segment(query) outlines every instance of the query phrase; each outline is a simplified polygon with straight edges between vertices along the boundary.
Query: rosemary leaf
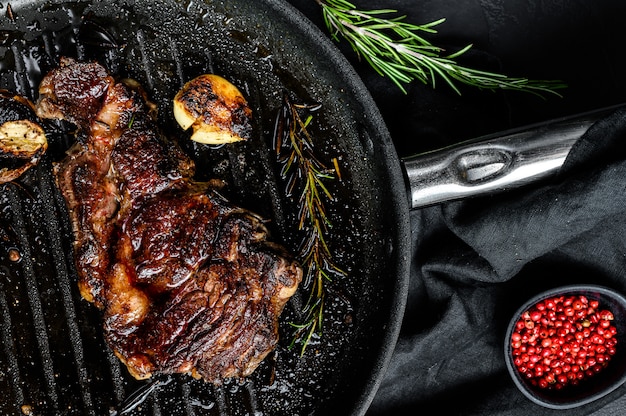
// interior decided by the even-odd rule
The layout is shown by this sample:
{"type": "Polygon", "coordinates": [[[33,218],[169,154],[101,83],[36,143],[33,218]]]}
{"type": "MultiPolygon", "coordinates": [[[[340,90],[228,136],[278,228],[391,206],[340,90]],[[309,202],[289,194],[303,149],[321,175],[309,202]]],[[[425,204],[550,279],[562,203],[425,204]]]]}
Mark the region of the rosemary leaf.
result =
{"type": "Polygon", "coordinates": [[[332,39],[338,41],[342,38],[346,40],[358,57],[364,59],[379,75],[387,77],[406,94],[406,85],[415,80],[436,87],[436,79],[441,77],[456,93],[461,94],[458,84],[464,84],[481,89],[490,90],[504,89],[528,92],[544,98],[545,94],[560,95],[557,90],[567,87],[559,81],[509,77],[500,73],[478,70],[461,65],[455,61],[472,48],[471,44],[445,56],[443,50],[422,37],[420,33],[437,34],[436,27],[444,22],[443,18],[421,25],[405,22],[406,16],[391,16],[398,11],[390,9],[368,10],[358,10],[351,2],[344,0],[315,0],[322,9],[323,19],[332,39]]]}
{"type": "MultiPolygon", "coordinates": [[[[303,105],[293,104],[285,95],[282,108],[275,125],[274,142],[277,159],[282,165],[280,175],[285,180],[287,195],[291,196],[298,192],[298,229],[304,236],[300,242],[298,258],[304,269],[304,278],[302,287],[309,292],[307,301],[303,309],[304,319],[302,323],[290,323],[296,330],[290,346],[300,345],[300,355],[304,354],[313,337],[321,335],[326,284],[331,281],[331,274],[346,275],[332,260],[332,254],[326,240],[326,235],[332,225],[326,213],[326,202],[335,200],[326,183],[337,178],[333,171],[325,167],[314,154],[314,142],[308,130],[314,119],[312,114],[306,114],[303,120],[300,111],[317,111],[320,105],[303,105]]],[[[333,162],[337,171],[338,161],[334,157],[333,162]]]]}

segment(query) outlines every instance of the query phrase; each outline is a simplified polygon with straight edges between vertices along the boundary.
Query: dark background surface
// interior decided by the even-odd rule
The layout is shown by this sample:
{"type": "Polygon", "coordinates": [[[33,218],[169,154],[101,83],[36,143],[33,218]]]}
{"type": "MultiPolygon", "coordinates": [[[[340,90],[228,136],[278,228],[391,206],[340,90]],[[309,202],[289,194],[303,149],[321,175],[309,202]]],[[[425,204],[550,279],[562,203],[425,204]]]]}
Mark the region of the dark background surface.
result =
{"type": "MultiPolygon", "coordinates": [[[[518,392],[505,370],[501,342],[510,315],[529,295],[565,283],[598,283],[626,292],[626,190],[623,183],[626,179],[626,124],[622,113],[605,120],[584,138],[556,180],[507,193],[412,211],[411,218],[413,237],[411,288],[402,332],[388,372],[367,416],[416,414],[497,415],[563,414],[574,415],[621,415],[626,413],[626,387],[622,387],[608,396],[583,407],[565,412],[546,409],[532,403],[518,392]]],[[[398,10],[410,23],[426,23],[443,17],[447,19],[430,40],[452,52],[470,43],[475,46],[459,62],[477,68],[537,79],[560,79],[568,85],[561,98],[551,96],[544,100],[519,92],[487,92],[464,87],[460,96],[441,82],[436,89],[414,81],[405,94],[358,59],[345,42],[338,45],[357,70],[379,106],[401,157],[511,128],[626,102],[626,33],[625,29],[626,2],[619,0],[393,0],[353,1],[361,9],[389,8],[398,10]]],[[[325,31],[319,6],[315,0],[288,0],[325,31]]]]}

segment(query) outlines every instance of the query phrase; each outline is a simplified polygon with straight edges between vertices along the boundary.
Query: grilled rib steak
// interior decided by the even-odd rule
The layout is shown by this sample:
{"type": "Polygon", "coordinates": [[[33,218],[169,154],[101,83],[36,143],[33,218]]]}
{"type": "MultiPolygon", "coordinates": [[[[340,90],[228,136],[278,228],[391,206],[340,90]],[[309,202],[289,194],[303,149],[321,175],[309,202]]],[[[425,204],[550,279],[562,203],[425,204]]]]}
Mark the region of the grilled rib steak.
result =
{"type": "Polygon", "coordinates": [[[219,195],[219,182],[200,183],[193,180],[194,164],[175,143],[165,138],[157,126],[154,108],[137,85],[131,82],[117,82],[99,63],[86,63],[64,58],[58,68],[50,72],[42,81],[37,109],[40,117],[64,119],[78,125],[77,142],[55,169],[57,183],[66,200],[75,237],[74,246],[81,296],[103,310],[105,335],[108,343],[135,378],[142,379],[157,373],[188,373],[218,384],[228,378],[248,376],[276,345],[278,338],[278,317],[301,280],[302,270],[279,245],[269,242],[264,220],[250,211],[234,205],[219,195]]]}

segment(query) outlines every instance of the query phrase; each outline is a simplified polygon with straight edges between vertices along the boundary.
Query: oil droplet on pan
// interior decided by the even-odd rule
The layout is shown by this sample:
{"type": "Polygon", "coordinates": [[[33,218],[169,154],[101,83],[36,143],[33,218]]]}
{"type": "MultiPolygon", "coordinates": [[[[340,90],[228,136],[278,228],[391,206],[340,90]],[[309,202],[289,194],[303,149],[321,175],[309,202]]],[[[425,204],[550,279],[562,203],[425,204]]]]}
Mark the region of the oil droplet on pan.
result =
{"type": "Polygon", "coordinates": [[[14,248],[10,248],[8,251],[8,257],[11,262],[19,262],[22,258],[21,254],[18,249],[14,248]]]}
{"type": "Polygon", "coordinates": [[[27,416],[35,414],[33,412],[33,409],[31,405],[26,404],[21,406],[21,410],[22,414],[27,416]]]}

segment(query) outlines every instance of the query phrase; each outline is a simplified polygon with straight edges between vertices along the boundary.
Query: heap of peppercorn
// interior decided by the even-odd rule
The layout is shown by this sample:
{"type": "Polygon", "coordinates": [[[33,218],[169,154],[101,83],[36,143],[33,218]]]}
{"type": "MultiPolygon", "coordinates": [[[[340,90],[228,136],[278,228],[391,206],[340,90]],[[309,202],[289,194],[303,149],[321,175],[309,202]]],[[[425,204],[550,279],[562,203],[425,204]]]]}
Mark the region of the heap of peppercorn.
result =
{"type": "Polygon", "coordinates": [[[511,337],[511,344],[514,365],[523,377],[533,385],[549,389],[561,389],[568,385],[575,385],[601,371],[608,363],[616,351],[616,328],[612,323],[614,317],[612,312],[599,308],[599,301],[590,300],[585,296],[554,296],[539,302],[523,313],[517,322],[511,337]]]}

